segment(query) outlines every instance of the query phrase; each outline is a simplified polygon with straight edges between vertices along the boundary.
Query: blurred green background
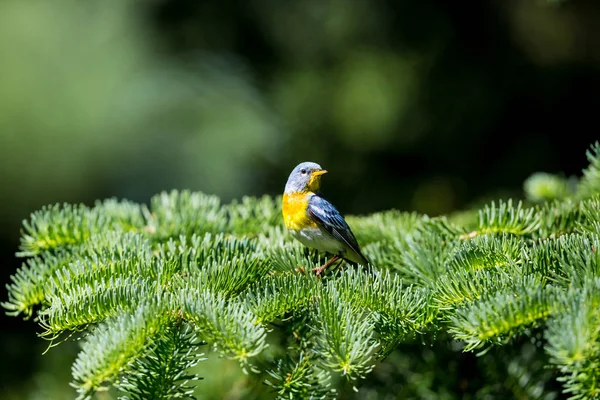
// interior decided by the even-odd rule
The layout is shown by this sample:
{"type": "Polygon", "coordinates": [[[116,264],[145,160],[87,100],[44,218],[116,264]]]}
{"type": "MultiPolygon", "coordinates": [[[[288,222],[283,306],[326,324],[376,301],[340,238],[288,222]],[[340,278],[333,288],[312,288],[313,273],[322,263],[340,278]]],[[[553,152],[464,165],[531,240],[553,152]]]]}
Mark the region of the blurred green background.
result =
{"type": "MultiPolygon", "coordinates": [[[[244,195],[280,194],[291,169],[300,161],[316,161],[329,171],[322,190],[345,214],[360,214],[395,208],[434,215],[463,209],[492,197],[521,196],[523,179],[538,171],[576,175],[586,166],[585,151],[597,137],[600,79],[600,7],[593,1],[509,0],[465,3],[428,0],[311,0],[288,2],[253,0],[242,2],[152,0],[140,1],[0,0],[0,258],[4,283],[20,264],[16,257],[21,221],[43,205],[58,202],[92,203],[95,199],[115,196],[145,203],[160,190],[183,188],[218,194],[225,201],[244,195]]],[[[36,323],[3,316],[0,343],[2,358],[0,386],[8,398],[71,399],[69,367],[77,349],[65,344],[42,356],[47,343],[36,337],[36,323]]],[[[237,367],[215,360],[203,367],[203,398],[243,398],[248,395],[237,367]]]]}

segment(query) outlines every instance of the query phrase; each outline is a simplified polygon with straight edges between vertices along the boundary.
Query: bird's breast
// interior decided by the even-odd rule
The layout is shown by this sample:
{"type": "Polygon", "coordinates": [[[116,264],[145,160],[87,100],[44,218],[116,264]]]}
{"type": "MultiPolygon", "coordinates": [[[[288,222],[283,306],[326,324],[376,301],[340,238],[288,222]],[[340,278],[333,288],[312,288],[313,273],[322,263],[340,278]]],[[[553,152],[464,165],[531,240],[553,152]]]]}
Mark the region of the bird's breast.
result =
{"type": "Polygon", "coordinates": [[[302,193],[292,193],[290,194],[284,194],[282,201],[282,212],[285,224],[288,229],[295,230],[300,230],[311,227],[317,227],[317,224],[309,217],[307,210],[310,194],[302,193]]]}

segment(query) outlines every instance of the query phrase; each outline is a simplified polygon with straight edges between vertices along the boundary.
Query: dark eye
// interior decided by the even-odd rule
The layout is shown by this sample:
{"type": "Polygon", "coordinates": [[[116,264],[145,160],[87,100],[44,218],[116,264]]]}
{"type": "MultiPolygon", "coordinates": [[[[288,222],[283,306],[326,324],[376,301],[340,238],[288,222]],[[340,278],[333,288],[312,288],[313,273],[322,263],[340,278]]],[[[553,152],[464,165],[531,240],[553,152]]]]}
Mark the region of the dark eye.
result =
{"type": "Polygon", "coordinates": [[[303,174],[306,174],[307,172],[307,170],[306,169],[302,169],[299,171],[303,174]]]}

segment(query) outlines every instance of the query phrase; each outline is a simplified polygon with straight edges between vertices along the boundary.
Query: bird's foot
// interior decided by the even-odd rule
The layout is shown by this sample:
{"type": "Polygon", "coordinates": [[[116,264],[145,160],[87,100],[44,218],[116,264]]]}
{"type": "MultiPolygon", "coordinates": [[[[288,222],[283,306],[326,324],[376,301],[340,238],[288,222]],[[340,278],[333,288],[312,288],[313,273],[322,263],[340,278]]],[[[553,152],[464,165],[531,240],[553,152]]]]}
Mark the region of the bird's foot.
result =
{"type": "Polygon", "coordinates": [[[305,268],[304,266],[300,266],[294,270],[296,271],[294,272],[298,272],[296,273],[300,272],[304,274],[306,273],[305,268]]]}
{"type": "Polygon", "coordinates": [[[341,259],[340,258],[339,256],[334,256],[325,264],[319,267],[316,267],[311,270],[318,276],[328,267],[335,262],[341,259]]]}
{"type": "Polygon", "coordinates": [[[312,271],[318,276],[322,273],[325,268],[326,270],[327,265],[323,265],[323,266],[313,268],[312,271]]]}

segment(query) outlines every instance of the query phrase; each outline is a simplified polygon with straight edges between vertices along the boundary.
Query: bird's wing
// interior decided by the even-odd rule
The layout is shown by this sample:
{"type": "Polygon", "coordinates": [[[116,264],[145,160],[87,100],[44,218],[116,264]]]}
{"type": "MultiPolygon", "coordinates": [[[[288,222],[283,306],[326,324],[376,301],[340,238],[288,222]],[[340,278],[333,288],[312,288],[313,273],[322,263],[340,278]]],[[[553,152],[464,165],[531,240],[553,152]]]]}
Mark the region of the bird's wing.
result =
{"type": "Polygon", "coordinates": [[[340,213],[330,202],[318,195],[312,195],[309,200],[307,210],[308,214],[323,228],[337,239],[346,244],[349,248],[360,256],[366,263],[368,262],[360,250],[358,243],[346,221],[340,213]]]}

